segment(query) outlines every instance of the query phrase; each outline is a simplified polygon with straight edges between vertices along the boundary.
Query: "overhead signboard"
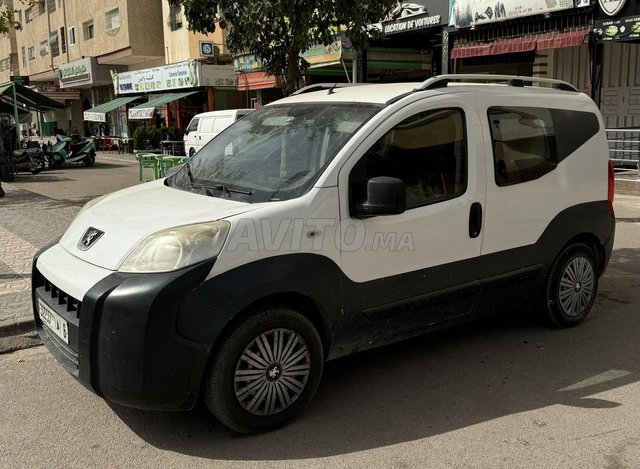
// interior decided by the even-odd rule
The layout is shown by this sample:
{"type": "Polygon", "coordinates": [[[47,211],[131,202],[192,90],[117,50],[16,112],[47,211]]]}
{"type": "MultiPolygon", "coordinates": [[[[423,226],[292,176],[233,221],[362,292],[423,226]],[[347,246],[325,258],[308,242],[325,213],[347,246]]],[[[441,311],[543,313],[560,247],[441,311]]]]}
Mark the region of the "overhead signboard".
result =
{"type": "Polygon", "coordinates": [[[476,25],[501,21],[509,20],[521,17],[543,14],[561,10],[572,9],[574,6],[574,0],[505,0],[501,1],[491,0],[450,0],[450,4],[449,25],[458,28],[468,27],[476,25]]]}
{"type": "Polygon", "coordinates": [[[202,86],[202,77],[201,64],[196,61],[187,61],[165,66],[113,74],[113,80],[114,88],[119,95],[138,93],[161,92],[187,88],[192,88],[202,86]]]}
{"type": "Polygon", "coordinates": [[[636,41],[640,40],[640,16],[629,17],[600,21],[595,21],[595,30],[600,41],[605,42],[609,42],[613,41],[617,42],[632,41],[636,41]]]}

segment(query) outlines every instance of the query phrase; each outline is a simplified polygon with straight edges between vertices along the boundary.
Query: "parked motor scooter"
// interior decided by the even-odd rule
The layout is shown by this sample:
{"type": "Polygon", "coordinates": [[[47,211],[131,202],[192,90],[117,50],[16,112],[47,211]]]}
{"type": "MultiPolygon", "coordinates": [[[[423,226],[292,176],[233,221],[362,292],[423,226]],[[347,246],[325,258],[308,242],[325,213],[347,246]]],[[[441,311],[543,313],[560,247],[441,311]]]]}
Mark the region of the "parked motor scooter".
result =
{"type": "Polygon", "coordinates": [[[94,166],[96,155],[96,150],[94,144],[91,140],[86,140],[74,141],[73,138],[58,134],[56,136],[57,142],[51,148],[48,157],[49,165],[52,169],[65,163],[82,162],[86,167],[94,166]]]}

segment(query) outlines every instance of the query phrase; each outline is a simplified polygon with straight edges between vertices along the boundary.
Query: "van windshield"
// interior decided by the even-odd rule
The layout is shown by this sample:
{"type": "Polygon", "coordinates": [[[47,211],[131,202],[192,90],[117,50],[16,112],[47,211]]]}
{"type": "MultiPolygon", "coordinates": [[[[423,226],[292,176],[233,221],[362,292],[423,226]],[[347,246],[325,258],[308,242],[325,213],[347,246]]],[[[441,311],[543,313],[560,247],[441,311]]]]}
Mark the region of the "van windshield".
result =
{"type": "Polygon", "coordinates": [[[206,145],[176,173],[167,179],[166,184],[172,187],[217,197],[235,198],[249,202],[259,202],[291,199],[301,196],[311,188],[324,169],[359,128],[381,109],[381,105],[354,103],[299,103],[267,106],[250,113],[223,131],[206,145]]]}

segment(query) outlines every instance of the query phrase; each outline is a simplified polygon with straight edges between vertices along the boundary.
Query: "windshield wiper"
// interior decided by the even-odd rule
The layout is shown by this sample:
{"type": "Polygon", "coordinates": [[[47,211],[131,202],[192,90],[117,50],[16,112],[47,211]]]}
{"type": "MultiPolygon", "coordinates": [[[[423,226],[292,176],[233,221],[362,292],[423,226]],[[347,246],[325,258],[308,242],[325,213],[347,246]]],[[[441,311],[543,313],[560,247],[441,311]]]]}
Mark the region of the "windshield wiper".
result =
{"type": "Polygon", "coordinates": [[[201,188],[205,190],[209,196],[214,196],[211,192],[213,190],[221,191],[226,194],[237,193],[250,196],[253,195],[253,192],[244,190],[230,188],[224,185],[219,183],[211,184],[206,184],[191,182],[190,185],[195,188],[201,188]]]}

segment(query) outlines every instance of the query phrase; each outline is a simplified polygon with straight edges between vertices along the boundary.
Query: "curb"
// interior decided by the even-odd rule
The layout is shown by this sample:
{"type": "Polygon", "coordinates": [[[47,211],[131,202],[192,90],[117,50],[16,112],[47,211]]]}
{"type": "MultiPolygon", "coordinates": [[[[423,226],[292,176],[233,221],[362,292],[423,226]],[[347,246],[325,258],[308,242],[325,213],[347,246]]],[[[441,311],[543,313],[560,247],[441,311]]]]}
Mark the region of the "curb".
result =
{"type": "Polygon", "coordinates": [[[35,331],[35,323],[32,317],[23,321],[16,322],[11,324],[0,326],[0,338],[18,335],[28,332],[35,331]]]}
{"type": "Polygon", "coordinates": [[[640,195],[640,178],[635,179],[619,178],[615,178],[615,192],[618,193],[628,195],[640,195]]]}

